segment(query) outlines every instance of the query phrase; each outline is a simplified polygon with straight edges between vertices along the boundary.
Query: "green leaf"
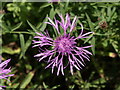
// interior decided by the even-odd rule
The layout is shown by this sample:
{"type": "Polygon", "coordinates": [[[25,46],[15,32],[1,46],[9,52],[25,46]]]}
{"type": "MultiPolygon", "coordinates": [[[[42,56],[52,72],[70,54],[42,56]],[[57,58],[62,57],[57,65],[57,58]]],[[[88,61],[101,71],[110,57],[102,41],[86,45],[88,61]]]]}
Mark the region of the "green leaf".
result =
{"type": "Polygon", "coordinates": [[[29,72],[27,76],[25,78],[20,85],[20,88],[26,88],[26,87],[31,81],[34,75],[35,71],[31,71],[33,72],[29,72]]]}
{"type": "Polygon", "coordinates": [[[21,28],[19,27],[23,24],[21,23],[23,22],[19,23],[11,28],[11,32],[19,28],[21,28]]]}
{"type": "Polygon", "coordinates": [[[32,70],[32,66],[30,64],[26,64],[25,66],[27,70],[32,70]]]}
{"type": "Polygon", "coordinates": [[[37,34],[33,31],[29,29],[27,29],[28,32],[34,36],[37,34]]]}
{"type": "Polygon", "coordinates": [[[45,8],[51,5],[51,3],[47,3],[43,4],[39,9],[39,13],[41,10],[41,9],[45,8]]]}
{"type": "Polygon", "coordinates": [[[53,86],[52,89],[56,89],[61,86],[59,85],[55,85],[57,86],[53,86]]]}
{"type": "Polygon", "coordinates": [[[38,32],[39,30],[27,20],[27,22],[34,31],[34,32],[38,32]]]}
{"type": "Polygon", "coordinates": [[[17,87],[21,84],[19,83],[15,83],[14,85],[9,88],[19,88],[17,87]]]}
{"type": "Polygon", "coordinates": [[[119,45],[117,41],[111,40],[110,41],[110,42],[114,48],[117,53],[118,53],[119,57],[120,57],[119,45]]]}
{"type": "Polygon", "coordinates": [[[116,7],[113,7],[113,10],[111,10],[111,6],[110,6],[106,9],[108,9],[107,12],[108,18],[107,19],[108,23],[111,19],[116,9],[116,7]]]}
{"type": "Polygon", "coordinates": [[[120,84],[116,86],[118,87],[114,90],[120,90],[120,84]]]}
{"type": "Polygon", "coordinates": [[[100,78],[98,79],[93,81],[92,84],[101,84],[106,83],[106,82],[105,78],[100,78]]]}
{"type": "MultiPolygon", "coordinates": [[[[43,21],[42,28],[41,26],[40,31],[44,31],[47,25],[47,24],[43,22],[47,22],[48,20],[46,17],[43,21]]],[[[48,15],[45,16],[48,17],[48,15]]]]}
{"type": "Polygon", "coordinates": [[[19,34],[20,40],[21,49],[21,53],[19,59],[21,59],[24,54],[25,41],[24,38],[23,34],[19,34]]]}
{"type": "Polygon", "coordinates": [[[89,81],[93,79],[91,78],[94,78],[95,71],[92,71],[88,80],[89,80],[89,81]]]}
{"type": "MultiPolygon", "coordinates": [[[[90,30],[94,32],[94,28],[93,23],[92,23],[90,18],[87,13],[85,13],[88,21],[89,27],[90,25],[90,30]]],[[[95,37],[93,37],[91,41],[91,43],[93,46],[92,48],[91,46],[93,54],[95,55],[95,37]]],[[[87,41],[89,40],[88,38],[87,41]]]]}
{"type": "Polygon", "coordinates": [[[50,18],[53,19],[56,13],[53,8],[50,10],[50,18]]]}
{"type": "Polygon", "coordinates": [[[36,27],[38,30],[40,28],[43,23],[41,22],[39,22],[36,27]]]}
{"type": "MultiPolygon", "coordinates": [[[[56,13],[53,8],[52,8],[50,12],[50,19],[53,20],[53,18],[54,18],[56,13]]],[[[53,26],[53,29],[55,33],[56,37],[57,36],[57,32],[55,28],[53,26]]]]}
{"type": "Polygon", "coordinates": [[[25,52],[27,48],[28,50],[28,48],[31,44],[33,38],[31,37],[33,36],[30,36],[25,45],[25,52]]]}
{"type": "Polygon", "coordinates": [[[107,47],[108,45],[108,40],[104,40],[102,44],[103,44],[104,47],[107,47]]]}
{"type": "Polygon", "coordinates": [[[95,34],[91,34],[89,39],[88,37],[84,42],[84,44],[90,40],[92,37],[93,39],[93,35],[95,34]]]}
{"type": "Polygon", "coordinates": [[[9,26],[8,27],[5,23],[1,23],[3,24],[0,24],[3,30],[3,32],[8,31],[6,32],[10,32],[10,30],[11,30],[9,26]]]}
{"type": "Polygon", "coordinates": [[[92,47],[91,48],[93,53],[95,56],[95,37],[93,37],[91,41],[91,44],[94,46],[92,47]]]}
{"type": "Polygon", "coordinates": [[[48,87],[49,86],[45,84],[45,82],[43,82],[43,86],[46,90],[48,87]]]}
{"type": "Polygon", "coordinates": [[[61,14],[64,16],[65,14],[65,8],[63,3],[60,3],[60,9],[59,9],[61,14]]]}
{"type": "Polygon", "coordinates": [[[94,28],[93,23],[92,23],[90,18],[87,13],[85,13],[88,21],[89,27],[90,25],[90,30],[94,32],[94,28]]]}
{"type": "Polygon", "coordinates": [[[0,22],[1,20],[4,15],[5,14],[0,14],[0,22]]]}
{"type": "Polygon", "coordinates": [[[31,88],[38,88],[38,85],[40,84],[35,84],[30,87],[31,88]]]}
{"type": "MultiPolygon", "coordinates": [[[[21,52],[20,59],[25,55],[25,52],[26,52],[29,46],[31,45],[31,42],[32,42],[32,36],[29,37],[29,39],[26,42],[26,43],[24,42],[24,44],[23,43],[21,43],[21,48],[23,48],[21,52]],[[23,46],[24,45],[24,46],[23,46]]],[[[23,36],[21,38],[23,39],[23,41],[25,40],[23,38],[24,38],[23,36]]],[[[21,41],[22,42],[22,40],[21,41]]]]}
{"type": "Polygon", "coordinates": [[[107,9],[107,14],[110,19],[111,17],[111,7],[110,5],[107,9]]]}
{"type": "Polygon", "coordinates": [[[69,3],[69,0],[67,0],[65,6],[65,11],[67,11],[69,3]]]}

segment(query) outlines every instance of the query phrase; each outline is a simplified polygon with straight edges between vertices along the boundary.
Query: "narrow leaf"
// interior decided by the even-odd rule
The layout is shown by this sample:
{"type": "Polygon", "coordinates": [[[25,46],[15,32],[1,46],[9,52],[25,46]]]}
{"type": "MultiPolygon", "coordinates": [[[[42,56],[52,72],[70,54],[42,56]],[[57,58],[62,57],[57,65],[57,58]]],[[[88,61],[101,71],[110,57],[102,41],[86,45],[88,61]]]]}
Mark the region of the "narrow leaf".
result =
{"type": "Polygon", "coordinates": [[[20,40],[21,49],[21,53],[19,58],[21,59],[24,54],[24,51],[25,43],[23,34],[19,34],[20,40]]]}
{"type": "Polygon", "coordinates": [[[20,85],[20,88],[26,88],[26,87],[31,81],[34,75],[35,71],[31,71],[33,72],[29,72],[27,76],[25,78],[20,85]]]}
{"type": "MultiPolygon", "coordinates": [[[[47,25],[46,23],[43,23],[41,29],[40,27],[40,31],[44,31],[47,25]]],[[[43,21],[43,22],[47,22],[48,20],[46,17],[43,21]]],[[[48,17],[48,15],[45,16],[48,17]]]]}
{"type": "Polygon", "coordinates": [[[93,37],[91,41],[91,44],[94,46],[92,47],[91,48],[93,53],[95,56],[95,37],[93,37]]]}
{"type": "Polygon", "coordinates": [[[20,56],[21,59],[25,54],[25,53],[30,45],[31,45],[32,40],[32,36],[31,35],[25,44],[23,48],[23,50],[20,56]]]}
{"type": "Polygon", "coordinates": [[[30,26],[34,31],[34,32],[38,32],[38,29],[27,20],[27,21],[30,26]]]}
{"type": "Polygon", "coordinates": [[[11,32],[19,28],[21,28],[19,27],[23,24],[21,23],[23,22],[19,23],[11,28],[11,32]]]}
{"type": "Polygon", "coordinates": [[[90,18],[87,13],[85,13],[88,21],[89,27],[90,25],[90,30],[94,32],[94,28],[93,23],[92,23],[90,18]]]}

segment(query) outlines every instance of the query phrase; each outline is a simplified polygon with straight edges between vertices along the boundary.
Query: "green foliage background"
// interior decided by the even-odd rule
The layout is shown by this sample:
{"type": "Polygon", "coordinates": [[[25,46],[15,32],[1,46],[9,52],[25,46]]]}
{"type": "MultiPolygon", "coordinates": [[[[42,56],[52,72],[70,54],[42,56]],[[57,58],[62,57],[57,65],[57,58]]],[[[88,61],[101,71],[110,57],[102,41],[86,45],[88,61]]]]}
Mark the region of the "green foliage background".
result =
{"type": "Polygon", "coordinates": [[[120,53],[120,49],[119,45],[120,41],[120,3],[98,3],[100,2],[87,3],[61,2],[57,3],[37,2],[2,2],[2,8],[5,12],[0,15],[0,22],[2,22],[1,26],[2,30],[2,54],[3,60],[11,58],[10,66],[12,67],[12,73],[15,73],[15,76],[9,78],[11,82],[5,80],[1,80],[1,84],[7,86],[7,88],[26,88],[26,89],[30,88],[53,89],[86,89],[84,88],[91,89],[102,89],[100,88],[111,89],[120,90],[120,53]],[[85,41],[81,44],[91,44],[95,46],[91,50],[94,55],[91,58],[91,62],[86,62],[86,66],[80,71],[75,70],[73,77],[70,73],[69,68],[65,71],[65,76],[59,75],[61,76],[56,76],[57,73],[51,74],[51,69],[44,69],[47,63],[43,62],[39,62],[33,56],[38,53],[38,48],[32,48],[32,42],[34,35],[35,37],[35,32],[44,32],[45,29],[49,30],[51,34],[55,33],[52,28],[44,23],[49,20],[45,17],[49,17],[52,19],[60,13],[64,15],[69,12],[72,20],[76,15],[79,18],[77,27],[76,28],[76,35],[78,30],[82,29],[78,23],[82,23],[84,27],[84,30],[89,31],[93,31],[94,33],[93,38],[82,40],[85,41]]]}

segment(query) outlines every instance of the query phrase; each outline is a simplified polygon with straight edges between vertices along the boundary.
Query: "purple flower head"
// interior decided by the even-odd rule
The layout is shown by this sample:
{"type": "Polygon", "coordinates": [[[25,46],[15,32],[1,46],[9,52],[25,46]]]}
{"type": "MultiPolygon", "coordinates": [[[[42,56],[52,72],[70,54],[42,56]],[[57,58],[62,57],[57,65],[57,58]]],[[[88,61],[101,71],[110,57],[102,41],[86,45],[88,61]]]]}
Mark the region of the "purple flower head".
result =
{"type": "MultiPolygon", "coordinates": [[[[7,60],[1,63],[0,61],[0,79],[7,79],[9,81],[7,78],[7,77],[13,76],[14,74],[9,74],[11,71],[10,68],[6,69],[7,66],[10,61],[10,59],[7,60]],[[9,75],[8,74],[9,74],[9,75]]],[[[0,86],[0,87],[5,87],[5,86],[0,86]]]]}
{"type": "Polygon", "coordinates": [[[75,31],[76,24],[77,18],[78,17],[74,17],[73,21],[71,22],[70,18],[68,14],[66,14],[65,20],[62,15],[59,15],[61,21],[56,20],[56,18],[55,17],[53,22],[48,16],[48,18],[49,22],[44,22],[52,26],[56,29],[58,36],[54,39],[51,38],[48,32],[44,34],[36,32],[39,35],[34,37],[35,38],[39,39],[39,41],[37,41],[33,40],[33,44],[36,44],[32,47],[34,47],[38,46],[39,48],[40,53],[34,56],[40,58],[37,60],[41,61],[47,59],[48,66],[47,64],[46,68],[52,67],[52,74],[54,70],[54,68],[57,68],[57,76],[61,72],[63,76],[64,74],[64,69],[69,66],[70,67],[70,71],[73,76],[73,67],[79,70],[83,68],[81,67],[84,67],[85,61],[84,63],[84,59],[88,59],[86,60],[90,61],[89,59],[90,57],[88,56],[93,54],[87,50],[85,49],[92,47],[92,45],[88,46],[86,46],[82,47],[78,46],[77,40],[83,38],[89,38],[92,36],[88,36],[94,32],[91,32],[83,33],[83,26],[81,23],[81,29],[82,27],[80,34],[76,37],[72,35],[73,31],[75,31]],[[61,27],[64,32],[62,34],[60,27],[61,27]],[[44,48],[42,47],[46,47],[49,46],[49,48],[44,48]]]}

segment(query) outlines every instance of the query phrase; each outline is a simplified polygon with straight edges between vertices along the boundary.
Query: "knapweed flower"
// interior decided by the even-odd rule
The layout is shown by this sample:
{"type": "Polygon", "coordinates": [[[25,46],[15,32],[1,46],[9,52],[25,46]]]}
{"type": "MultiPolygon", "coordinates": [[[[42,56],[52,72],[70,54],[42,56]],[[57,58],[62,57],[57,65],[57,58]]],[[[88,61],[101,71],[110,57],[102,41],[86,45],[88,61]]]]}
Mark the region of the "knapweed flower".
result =
{"type": "MultiPolygon", "coordinates": [[[[10,68],[6,69],[7,66],[10,61],[10,59],[7,60],[3,62],[0,62],[0,79],[7,79],[8,81],[7,77],[13,76],[15,74],[8,74],[11,72],[10,68]]],[[[1,87],[6,87],[4,86],[0,86],[1,87]]],[[[1,61],[1,60],[0,59],[0,61],[1,61]]]]}
{"type": "Polygon", "coordinates": [[[64,69],[69,66],[71,74],[73,74],[73,67],[74,67],[79,70],[83,68],[81,67],[84,67],[85,61],[84,63],[84,59],[88,59],[86,60],[90,61],[89,59],[90,57],[88,56],[93,54],[87,50],[85,49],[92,47],[92,45],[88,46],[80,47],[78,44],[78,39],[86,38],[90,38],[92,36],[87,36],[89,35],[93,33],[94,32],[90,32],[84,33],[83,30],[83,26],[81,23],[81,28],[82,28],[80,33],[77,37],[73,36],[73,30],[75,33],[76,21],[77,23],[77,19],[76,15],[71,23],[70,17],[67,13],[65,19],[64,19],[62,15],[59,15],[61,21],[58,20],[57,21],[55,17],[53,22],[48,16],[48,18],[49,22],[44,22],[51,25],[55,29],[57,33],[56,38],[51,38],[48,32],[44,33],[45,34],[36,32],[39,35],[37,36],[33,37],[39,39],[39,41],[33,40],[33,44],[36,44],[32,47],[34,47],[38,46],[39,48],[40,53],[34,56],[40,58],[37,60],[41,61],[47,59],[48,66],[47,64],[46,68],[52,67],[52,74],[54,70],[54,68],[57,68],[57,74],[58,76],[61,71],[62,73],[63,76],[64,74],[64,69]],[[62,31],[63,29],[63,33],[62,31]]]}

